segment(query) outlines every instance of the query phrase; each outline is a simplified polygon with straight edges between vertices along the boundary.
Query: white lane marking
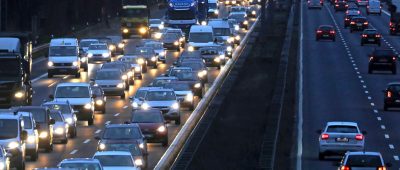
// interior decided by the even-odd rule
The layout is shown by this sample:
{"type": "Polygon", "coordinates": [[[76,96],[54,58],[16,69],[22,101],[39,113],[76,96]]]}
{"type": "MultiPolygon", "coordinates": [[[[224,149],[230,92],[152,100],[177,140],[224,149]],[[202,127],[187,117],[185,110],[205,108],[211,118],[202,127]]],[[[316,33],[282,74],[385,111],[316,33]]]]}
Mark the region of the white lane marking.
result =
{"type": "Polygon", "coordinates": [[[389,144],[389,148],[392,149],[394,149],[394,145],[393,144],[389,144]]]}
{"type": "Polygon", "coordinates": [[[63,79],[67,79],[70,75],[66,75],[68,76],[63,77],[63,79]]]}
{"type": "Polygon", "coordinates": [[[388,134],[383,135],[385,136],[385,139],[389,139],[390,138],[388,134]]]}
{"type": "Polygon", "coordinates": [[[368,92],[370,91],[365,91],[366,94],[370,93],[368,92]]]}
{"type": "Polygon", "coordinates": [[[386,129],[385,125],[381,125],[381,129],[385,130],[386,129]]]}
{"type": "Polygon", "coordinates": [[[375,106],[375,104],[374,103],[370,103],[371,106],[375,106]]]}
{"type": "Polygon", "coordinates": [[[96,129],[95,134],[97,134],[101,132],[100,128],[99,130],[97,130],[96,129]]]}
{"type": "Polygon", "coordinates": [[[397,161],[399,161],[399,156],[395,155],[392,157],[397,161]]]}
{"type": "Polygon", "coordinates": [[[378,113],[378,110],[376,109],[374,109],[374,113],[378,113]]]}
{"type": "MultiPolygon", "coordinates": [[[[300,28],[299,49],[299,72],[298,70],[299,78],[299,82],[298,87],[299,85],[298,98],[298,119],[297,130],[298,128],[297,135],[297,153],[296,166],[296,170],[301,170],[302,168],[302,154],[303,148],[302,144],[303,134],[302,130],[303,126],[303,5],[301,5],[300,10],[300,28]]],[[[340,32],[339,30],[339,34],[341,35],[340,32]]]]}
{"type": "Polygon", "coordinates": [[[367,88],[367,86],[365,85],[363,85],[363,88],[367,88]]]}
{"type": "Polygon", "coordinates": [[[364,81],[362,80],[359,81],[362,83],[364,83],[364,81]]]}
{"type": "Polygon", "coordinates": [[[57,81],[54,82],[47,86],[50,87],[51,87],[57,83],[57,81]]]}
{"type": "Polygon", "coordinates": [[[114,114],[114,116],[119,116],[120,114],[121,113],[118,113],[114,114]]]}
{"type": "Polygon", "coordinates": [[[368,98],[370,101],[372,99],[369,95],[368,98]]]}
{"type": "Polygon", "coordinates": [[[71,152],[70,153],[71,155],[75,154],[78,150],[74,149],[76,150],[74,150],[71,152]]]}
{"type": "MultiPolygon", "coordinates": [[[[362,76],[358,76],[359,79],[362,79],[362,76]]],[[[354,60],[353,59],[353,61],[354,61],[354,60]]]]}
{"type": "Polygon", "coordinates": [[[83,143],[85,144],[90,142],[90,139],[86,139],[83,143]]]}
{"type": "Polygon", "coordinates": [[[377,117],[377,120],[380,121],[382,120],[381,117],[377,117]]]}
{"type": "Polygon", "coordinates": [[[49,74],[46,73],[32,80],[31,82],[34,83],[39,80],[47,76],[49,74]]]}
{"type": "Polygon", "coordinates": [[[125,109],[129,107],[126,105],[122,108],[125,109]]]}
{"type": "Polygon", "coordinates": [[[110,121],[106,121],[105,123],[106,125],[110,124],[110,121]]]}
{"type": "Polygon", "coordinates": [[[355,73],[360,74],[360,72],[358,71],[355,73]]]}
{"type": "Polygon", "coordinates": [[[45,60],[47,59],[43,57],[41,58],[36,59],[33,63],[32,61],[32,65],[36,65],[36,64],[45,60]]]}

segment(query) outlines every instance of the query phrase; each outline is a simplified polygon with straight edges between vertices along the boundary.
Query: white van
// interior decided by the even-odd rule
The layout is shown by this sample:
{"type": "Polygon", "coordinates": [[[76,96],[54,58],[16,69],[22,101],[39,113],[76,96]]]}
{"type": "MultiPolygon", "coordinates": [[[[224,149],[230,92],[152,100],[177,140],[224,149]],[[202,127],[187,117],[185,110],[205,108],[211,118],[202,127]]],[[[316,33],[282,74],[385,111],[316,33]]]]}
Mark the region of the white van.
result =
{"type": "Polygon", "coordinates": [[[56,39],[52,39],[49,46],[48,61],[48,78],[52,78],[54,74],[55,75],[75,75],[76,79],[80,77],[80,73],[81,65],[79,55],[79,49],[78,40],[75,38],[58,38],[56,39]]]}
{"type": "Polygon", "coordinates": [[[202,47],[209,46],[216,46],[216,43],[214,43],[215,39],[213,31],[213,28],[210,26],[197,25],[193,25],[190,29],[188,41],[188,50],[191,51],[197,50],[202,47]]]}
{"type": "Polygon", "coordinates": [[[377,14],[381,15],[382,11],[381,13],[381,8],[382,8],[381,4],[379,0],[369,0],[367,7],[367,15],[372,14],[377,14]]]}

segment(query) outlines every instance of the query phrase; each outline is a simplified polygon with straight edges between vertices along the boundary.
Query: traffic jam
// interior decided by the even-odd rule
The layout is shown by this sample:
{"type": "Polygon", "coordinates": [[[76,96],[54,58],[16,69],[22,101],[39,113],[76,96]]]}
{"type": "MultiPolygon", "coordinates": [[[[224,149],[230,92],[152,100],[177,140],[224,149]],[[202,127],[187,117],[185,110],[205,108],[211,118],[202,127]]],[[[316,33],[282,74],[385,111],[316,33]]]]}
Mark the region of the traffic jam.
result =
{"type": "Polygon", "coordinates": [[[243,0],[187,0],[183,3],[179,0],[169,0],[166,4],[164,16],[151,17],[152,10],[149,2],[123,0],[121,5],[122,11],[119,20],[120,24],[115,34],[83,37],[53,37],[48,43],[48,50],[40,57],[33,58],[32,42],[27,34],[5,33],[0,34],[0,107],[0,169],[40,169],[49,168],[94,170],[111,169],[153,169],[171,142],[212,85],[219,73],[232,58],[258,16],[260,2],[243,0]]]}

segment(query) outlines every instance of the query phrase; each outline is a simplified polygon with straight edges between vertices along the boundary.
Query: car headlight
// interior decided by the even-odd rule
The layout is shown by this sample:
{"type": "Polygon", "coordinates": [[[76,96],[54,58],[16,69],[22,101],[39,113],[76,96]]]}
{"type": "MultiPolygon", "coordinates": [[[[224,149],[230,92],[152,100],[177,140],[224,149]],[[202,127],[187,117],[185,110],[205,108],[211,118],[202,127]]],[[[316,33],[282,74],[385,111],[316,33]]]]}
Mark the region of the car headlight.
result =
{"type": "Polygon", "coordinates": [[[101,100],[97,100],[96,103],[96,105],[103,105],[103,101],[101,100]]]}
{"type": "Polygon", "coordinates": [[[78,62],[77,61],[73,61],[75,62],[72,62],[73,67],[74,66],[78,66],[78,62]]]}
{"type": "Polygon", "coordinates": [[[10,142],[8,145],[9,150],[10,149],[14,149],[18,147],[19,147],[19,143],[14,141],[15,142],[10,142]]]}
{"type": "Polygon", "coordinates": [[[178,40],[177,42],[176,40],[173,44],[176,46],[180,45],[179,44],[178,40]]]}
{"type": "Polygon", "coordinates": [[[229,46],[225,49],[229,52],[230,52],[234,49],[230,46],[229,46]]]}
{"type": "Polygon", "coordinates": [[[193,101],[193,94],[192,93],[188,93],[185,97],[185,100],[190,102],[193,101]]]}
{"type": "Polygon", "coordinates": [[[125,80],[129,77],[126,75],[124,75],[121,77],[123,81],[124,80],[125,80]]]}
{"type": "Polygon", "coordinates": [[[153,62],[157,60],[157,58],[153,56],[152,58],[151,56],[151,61],[153,61],[153,62]]]}
{"type": "Polygon", "coordinates": [[[141,106],[142,109],[146,110],[150,108],[150,105],[146,103],[143,103],[141,106]]]}
{"type": "Polygon", "coordinates": [[[117,83],[117,88],[123,88],[124,86],[124,84],[123,83],[119,83],[118,85],[117,83]]]}
{"type": "Polygon", "coordinates": [[[217,58],[214,58],[214,62],[215,62],[219,63],[221,60],[219,57],[215,57],[217,58]]]}
{"type": "Polygon", "coordinates": [[[128,33],[129,31],[129,29],[125,28],[123,29],[123,33],[128,33]]]}
{"type": "Polygon", "coordinates": [[[220,56],[219,54],[219,58],[222,60],[225,59],[225,55],[221,54],[220,56]]]}
{"type": "Polygon", "coordinates": [[[252,13],[251,11],[252,15],[256,15],[256,11],[252,11],[252,13]]]}
{"type": "Polygon", "coordinates": [[[236,4],[236,1],[232,1],[232,4],[236,4]]]}
{"type": "Polygon", "coordinates": [[[102,143],[100,143],[99,146],[99,150],[104,150],[106,147],[106,145],[102,143]]]}
{"type": "Polygon", "coordinates": [[[119,43],[118,46],[118,48],[124,48],[125,46],[125,44],[123,43],[119,43]]]}
{"type": "Polygon", "coordinates": [[[159,53],[159,56],[165,56],[165,51],[163,51],[159,53]]]}
{"type": "Polygon", "coordinates": [[[93,57],[93,53],[89,53],[88,52],[87,57],[93,57]]]}
{"type": "Polygon", "coordinates": [[[218,15],[219,13],[218,9],[217,11],[216,9],[214,12],[215,15],[218,15]]]}
{"type": "Polygon", "coordinates": [[[137,60],[138,64],[142,65],[143,63],[144,65],[144,59],[140,58],[137,60]]]}
{"type": "Polygon", "coordinates": [[[40,132],[39,137],[42,138],[47,138],[48,137],[48,133],[44,131],[42,132],[40,132]]]}
{"type": "Polygon", "coordinates": [[[234,28],[236,31],[239,31],[240,28],[239,25],[235,25],[234,28]]]}
{"type": "Polygon", "coordinates": [[[61,134],[65,133],[64,132],[64,128],[59,127],[55,129],[55,133],[60,135],[61,134]]]}
{"type": "Polygon", "coordinates": [[[48,61],[47,65],[50,67],[54,66],[54,63],[52,61],[48,61]]]}
{"type": "Polygon", "coordinates": [[[189,46],[188,49],[190,51],[194,51],[194,47],[193,46],[189,46]]]}
{"type": "Polygon", "coordinates": [[[132,77],[133,74],[130,70],[128,73],[128,77],[132,77]]]}
{"type": "Polygon", "coordinates": [[[134,69],[136,72],[140,72],[141,70],[141,68],[140,67],[135,67],[134,69]]]}
{"type": "Polygon", "coordinates": [[[157,128],[157,131],[162,133],[163,132],[167,131],[166,130],[165,126],[161,126],[157,128]]]}
{"type": "Polygon", "coordinates": [[[113,51],[113,49],[114,51],[116,47],[115,46],[115,45],[110,45],[109,48],[109,50],[113,51]]]}
{"type": "Polygon", "coordinates": [[[198,72],[198,75],[197,73],[198,77],[202,78],[204,76],[203,72],[198,72]]]}
{"type": "Polygon", "coordinates": [[[147,30],[145,27],[143,27],[139,29],[139,33],[144,34],[148,31],[147,30]]]}
{"type": "Polygon", "coordinates": [[[132,105],[133,108],[138,108],[139,106],[137,102],[133,102],[132,105]]]}
{"type": "Polygon", "coordinates": [[[139,146],[139,148],[144,149],[144,143],[140,143],[139,146]]]}
{"type": "Polygon", "coordinates": [[[89,103],[88,103],[84,105],[84,108],[87,109],[91,109],[92,107],[93,106],[89,103]]]}
{"type": "Polygon", "coordinates": [[[135,159],[134,164],[138,166],[142,166],[143,164],[143,163],[142,159],[138,158],[139,159],[135,159]]]}
{"type": "Polygon", "coordinates": [[[161,23],[158,27],[159,29],[163,29],[164,27],[163,23],[162,25],[161,23]]]}
{"type": "Polygon", "coordinates": [[[72,124],[73,123],[73,119],[71,118],[66,118],[65,120],[68,124],[72,124]]]}
{"type": "Polygon", "coordinates": [[[87,58],[85,57],[83,57],[79,60],[82,62],[86,62],[87,60],[87,58]]]}
{"type": "Polygon", "coordinates": [[[103,53],[102,56],[105,57],[109,57],[111,55],[108,53],[103,53]]]}
{"type": "Polygon", "coordinates": [[[242,38],[238,35],[236,36],[235,37],[236,40],[240,40],[242,38]]]}
{"type": "Polygon", "coordinates": [[[180,39],[179,37],[179,41],[183,42],[185,40],[182,36],[180,39]]]}
{"type": "Polygon", "coordinates": [[[233,37],[229,37],[227,40],[228,43],[230,43],[234,42],[235,38],[233,37]]]}
{"type": "Polygon", "coordinates": [[[248,21],[246,19],[243,23],[244,25],[248,25],[248,21]]]}
{"type": "Polygon", "coordinates": [[[17,91],[14,95],[15,98],[23,98],[25,94],[23,92],[19,91],[18,93],[17,91]]]}
{"type": "Polygon", "coordinates": [[[31,144],[35,142],[36,138],[35,136],[31,135],[29,135],[27,139],[27,142],[31,144]]]}
{"type": "Polygon", "coordinates": [[[193,86],[196,88],[201,88],[201,83],[197,83],[193,86]]]}
{"type": "Polygon", "coordinates": [[[202,21],[201,24],[202,25],[204,26],[208,24],[207,23],[206,21],[202,21]]]}
{"type": "Polygon", "coordinates": [[[177,109],[175,110],[179,109],[179,104],[177,103],[173,103],[171,106],[172,109],[177,109]]]}
{"type": "Polygon", "coordinates": [[[157,33],[154,34],[154,36],[156,39],[160,39],[162,37],[162,33],[157,32],[157,33]]]}

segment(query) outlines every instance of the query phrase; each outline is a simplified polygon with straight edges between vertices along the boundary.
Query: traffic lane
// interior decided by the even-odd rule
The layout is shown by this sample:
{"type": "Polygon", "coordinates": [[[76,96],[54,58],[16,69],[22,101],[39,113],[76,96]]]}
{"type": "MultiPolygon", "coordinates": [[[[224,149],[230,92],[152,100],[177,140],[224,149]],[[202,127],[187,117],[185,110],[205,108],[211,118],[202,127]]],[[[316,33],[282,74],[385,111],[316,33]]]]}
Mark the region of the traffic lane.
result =
{"type": "MultiPolygon", "coordinates": [[[[303,42],[304,46],[303,50],[304,78],[304,100],[303,111],[304,115],[303,138],[303,169],[309,169],[317,167],[317,169],[335,169],[338,167],[331,164],[337,162],[340,158],[323,161],[318,161],[318,135],[315,130],[322,129],[328,121],[352,121],[357,122],[362,130],[366,130],[373,134],[377,132],[377,128],[373,128],[375,125],[372,118],[367,118],[368,108],[368,100],[362,97],[364,92],[360,86],[351,62],[349,62],[345,49],[341,41],[338,36],[336,42],[315,42],[315,30],[319,25],[326,24],[334,25],[326,8],[322,10],[307,10],[306,5],[303,5],[304,17],[304,38],[303,42]]],[[[378,148],[381,141],[374,141],[379,138],[371,139],[368,136],[366,148],[378,148]]]]}

